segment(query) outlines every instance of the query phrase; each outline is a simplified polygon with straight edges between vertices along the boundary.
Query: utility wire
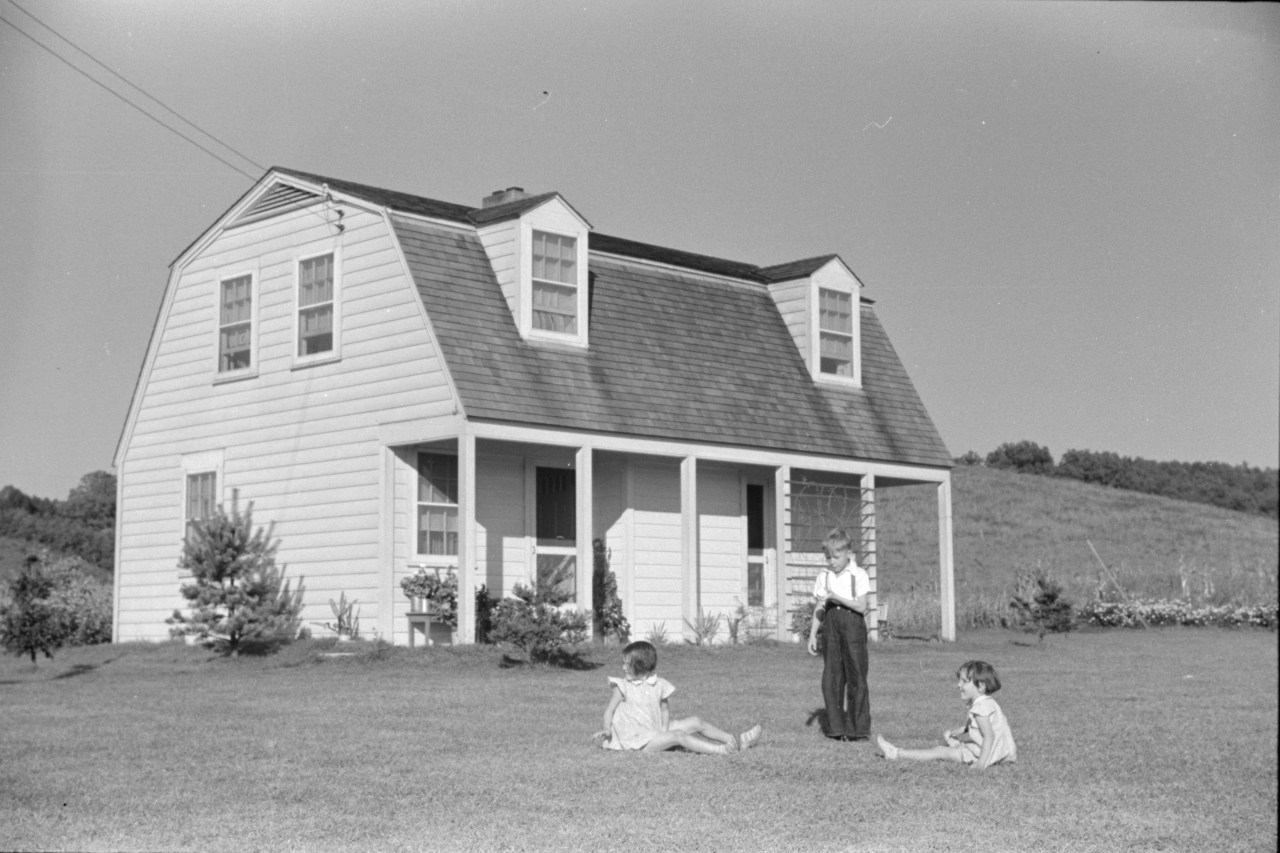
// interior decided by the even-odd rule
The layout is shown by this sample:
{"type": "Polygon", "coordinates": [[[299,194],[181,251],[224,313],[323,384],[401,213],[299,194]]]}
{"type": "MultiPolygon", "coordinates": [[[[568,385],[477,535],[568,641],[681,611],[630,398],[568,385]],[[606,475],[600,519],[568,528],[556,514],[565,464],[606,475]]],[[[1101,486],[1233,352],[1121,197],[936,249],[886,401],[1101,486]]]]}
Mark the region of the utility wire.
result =
{"type": "MultiPolygon", "coordinates": [[[[180,131],[145,110],[140,106],[75,65],[0,14],[0,20],[61,62],[150,119],[216,159],[220,162],[252,181],[257,178],[223,158],[180,131]]],[[[190,125],[219,143],[259,169],[263,168],[252,160],[185,118],[112,70],[116,76],[190,125]]],[[[13,3],[17,7],[85,55],[89,55],[20,7],[13,3]]],[[[99,64],[103,64],[94,59],[99,64]]]]}

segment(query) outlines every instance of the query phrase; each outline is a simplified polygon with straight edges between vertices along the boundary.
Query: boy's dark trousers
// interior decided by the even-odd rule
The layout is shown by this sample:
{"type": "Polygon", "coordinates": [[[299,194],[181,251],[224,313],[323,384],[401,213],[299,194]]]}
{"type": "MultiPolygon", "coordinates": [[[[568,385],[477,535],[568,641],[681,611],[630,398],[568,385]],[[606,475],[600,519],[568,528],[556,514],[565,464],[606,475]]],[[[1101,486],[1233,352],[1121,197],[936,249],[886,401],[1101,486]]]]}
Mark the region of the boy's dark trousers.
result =
{"type": "Polygon", "coordinates": [[[829,737],[866,738],[870,736],[871,724],[867,679],[868,661],[866,624],[863,615],[842,606],[829,603],[825,611],[822,626],[825,637],[824,667],[822,685],[828,728],[825,734],[829,737]]]}

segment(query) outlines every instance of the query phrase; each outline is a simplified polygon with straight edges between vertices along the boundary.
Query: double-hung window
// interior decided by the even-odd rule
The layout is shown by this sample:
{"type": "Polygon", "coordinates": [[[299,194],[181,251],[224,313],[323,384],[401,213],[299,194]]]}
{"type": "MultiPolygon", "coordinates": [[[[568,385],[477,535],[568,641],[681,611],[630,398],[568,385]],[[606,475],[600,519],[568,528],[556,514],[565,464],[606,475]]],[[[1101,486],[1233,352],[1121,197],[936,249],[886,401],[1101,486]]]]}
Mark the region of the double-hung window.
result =
{"type": "Polygon", "coordinates": [[[334,351],[335,345],[335,258],[333,252],[300,261],[298,271],[297,355],[301,357],[325,355],[334,351]]]}
{"type": "Polygon", "coordinates": [[[252,360],[252,340],[253,280],[251,275],[243,275],[220,281],[219,342],[218,373],[224,373],[250,369],[252,360]]]}
{"type": "Polygon", "coordinates": [[[852,378],[854,374],[854,358],[853,295],[847,292],[820,288],[818,298],[819,353],[821,374],[852,378]]]}
{"type": "Polygon", "coordinates": [[[535,230],[532,233],[532,327],[536,330],[568,335],[578,335],[578,293],[577,238],[535,230]]]}
{"type": "Polygon", "coordinates": [[[458,461],[455,455],[421,452],[417,456],[417,554],[422,557],[456,557],[458,553],[458,461]]]}
{"type": "Polygon", "coordinates": [[[185,524],[185,538],[190,539],[194,531],[195,524],[213,518],[217,508],[217,471],[202,471],[186,475],[185,524]]]}

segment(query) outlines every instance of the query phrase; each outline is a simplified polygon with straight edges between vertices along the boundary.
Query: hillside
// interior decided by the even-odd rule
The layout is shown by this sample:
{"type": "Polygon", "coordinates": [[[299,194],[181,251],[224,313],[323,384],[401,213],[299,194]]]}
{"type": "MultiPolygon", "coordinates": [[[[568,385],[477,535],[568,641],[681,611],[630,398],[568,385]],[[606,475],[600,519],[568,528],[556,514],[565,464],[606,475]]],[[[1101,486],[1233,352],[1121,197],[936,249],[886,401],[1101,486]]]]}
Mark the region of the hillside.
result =
{"type": "MultiPolygon", "coordinates": [[[[1051,477],[964,466],[953,471],[952,506],[957,599],[996,598],[1006,601],[1019,570],[1043,570],[1052,574],[1078,604],[1090,598],[1103,571],[1090,542],[1124,591],[1133,596],[1170,598],[1182,595],[1184,578],[1193,597],[1216,603],[1258,603],[1276,600],[1280,536],[1274,519],[1193,503],[1051,477]]],[[[937,514],[936,489],[929,485],[880,490],[877,496],[879,590],[890,593],[935,589],[938,579],[937,514]]]]}
{"type": "MultiPolygon", "coordinates": [[[[1019,570],[1045,570],[1061,583],[1077,604],[1091,597],[1103,570],[1089,546],[1091,542],[1126,594],[1168,599],[1182,595],[1184,578],[1197,601],[1248,603],[1274,601],[1277,596],[1277,566],[1280,561],[1280,535],[1275,520],[1199,504],[1086,484],[1077,481],[962,465],[953,472],[953,522],[956,590],[961,609],[983,603],[998,607],[1006,603],[1019,570]]],[[[936,489],[930,485],[882,489],[878,494],[878,586],[882,594],[900,598],[909,593],[936,602],[938,577],[936,489]]],[[[0,536],[0,582],[11,576],[38,547],[0,536]]]]}

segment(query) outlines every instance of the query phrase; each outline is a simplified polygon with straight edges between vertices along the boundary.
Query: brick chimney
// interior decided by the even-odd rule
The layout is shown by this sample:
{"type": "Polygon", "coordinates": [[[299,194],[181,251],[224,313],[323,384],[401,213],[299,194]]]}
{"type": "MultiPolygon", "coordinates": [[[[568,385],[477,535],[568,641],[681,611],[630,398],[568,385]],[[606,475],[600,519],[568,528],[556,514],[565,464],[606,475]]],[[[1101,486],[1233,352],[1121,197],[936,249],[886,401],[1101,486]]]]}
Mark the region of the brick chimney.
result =
{"type": "Polygon", "coordinates": [[[525,192],[522,187],[509,187],[504,190],[497,190],[482,199],[482,208],[488,208],[514,201],[527,198],[531,195],[525,192]]]}

